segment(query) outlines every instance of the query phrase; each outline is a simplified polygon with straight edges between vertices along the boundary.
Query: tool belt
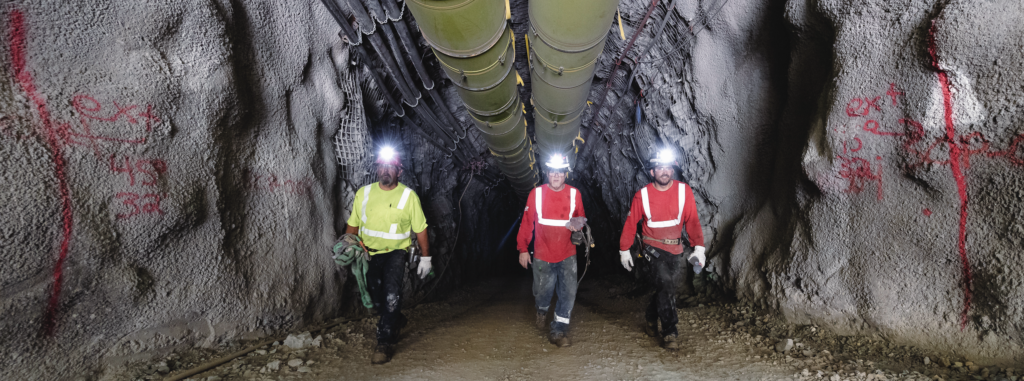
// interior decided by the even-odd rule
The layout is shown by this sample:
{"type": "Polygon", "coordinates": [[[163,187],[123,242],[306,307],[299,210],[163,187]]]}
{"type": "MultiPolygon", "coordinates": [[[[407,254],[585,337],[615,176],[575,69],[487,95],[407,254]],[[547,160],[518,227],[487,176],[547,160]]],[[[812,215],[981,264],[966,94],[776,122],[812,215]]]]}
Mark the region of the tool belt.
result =
{"type": "Polygon", "coordinates": [[[677,245],[681,243],[681,239],[658,239],[646,236],[643,236],[643,240],[658,242],[668,245],[677,245]]]}

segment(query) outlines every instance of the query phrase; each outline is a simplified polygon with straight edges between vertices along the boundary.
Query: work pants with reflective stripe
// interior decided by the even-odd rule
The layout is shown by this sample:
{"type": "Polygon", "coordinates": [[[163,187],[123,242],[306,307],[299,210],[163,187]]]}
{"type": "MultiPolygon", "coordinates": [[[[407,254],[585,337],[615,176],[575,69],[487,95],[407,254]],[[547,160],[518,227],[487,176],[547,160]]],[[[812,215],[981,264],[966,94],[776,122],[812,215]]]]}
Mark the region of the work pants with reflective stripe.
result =
{"type": "Polygon", "coordinates": [[[656,323],[660,317],[662,337],[677,334],[677,327],[678,319],[676,307],[676,289],[680,279],[680,269],[682,261],[682,255],[675,255],[654,247],[648,246],[644,250],[655,251],[660,255],[656,258],[652,255],[646,254],[652,259],[649,268],[649,277],[654,283],[656,291],[652,297],[646,312],[646,321],[650,324],[656,323]]]}
{"type": "Polygon", "coordinates": [[[378,344],[392,345],[397,343],[401,328],[407,321],[405,317],[401,312],[401,299],[405,274],[405,267],[407,252],[403,250],[395,250],[390,252],[377,254],[370,256],[369,267],[367,273],[367,285],[374,307],[380,315],[377,327],[377,336],[378,344]]]}
{"type": "Polygon", "coordinates": [[[556,263],[551,263],[533,258],[533,291],[538,314],[546,314],[550,308],[553,294],[558,294],[551,325],[551,333],[567,333],[569,329],[569,322],[577,291],[577,263],[576,256],[574,255],[556,263]]]}

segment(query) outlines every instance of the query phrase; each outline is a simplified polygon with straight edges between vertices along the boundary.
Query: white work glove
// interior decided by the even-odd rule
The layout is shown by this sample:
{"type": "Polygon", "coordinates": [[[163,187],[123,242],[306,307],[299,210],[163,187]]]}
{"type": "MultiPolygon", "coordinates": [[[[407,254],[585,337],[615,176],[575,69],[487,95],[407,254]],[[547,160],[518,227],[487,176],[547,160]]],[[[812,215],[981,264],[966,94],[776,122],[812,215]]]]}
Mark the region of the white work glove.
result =
{"type": "Polygon", "coordinates": [[[706,262],[705,253],[705,246],[695,246],[694,252],[690,254],[688,258],[688,262],[693,266],[693,270],[697,275],[701,272],[706,262]]]}
{"type": "Polygon", "coordinates": [[[582,230],[587,221],[587,217],[573,217],[566,223],[565,227],[571,231],[578,231],[582,230]]]}
{"type": "Polygon", "coordinates": [[[421,257],[419,263],[417,273],[421,279],[425,278],[432,270],[431,257],[421,257]]]}
{"type": "Polygon", "coordinates": [[[632,256],[629,250],[619,251],[620,256],[620,260],[623,266],[627,271],[631,271],[633,265],[633,261],[632,256]]]}

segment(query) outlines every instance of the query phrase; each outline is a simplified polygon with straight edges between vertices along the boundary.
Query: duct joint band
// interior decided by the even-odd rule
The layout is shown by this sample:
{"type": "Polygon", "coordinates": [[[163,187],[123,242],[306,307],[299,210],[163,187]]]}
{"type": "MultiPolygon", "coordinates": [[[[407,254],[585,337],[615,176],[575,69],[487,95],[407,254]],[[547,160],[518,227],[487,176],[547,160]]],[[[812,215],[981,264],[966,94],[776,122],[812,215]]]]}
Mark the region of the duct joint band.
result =
{"type": "Polygon", "coordinates": [[[506,39],[506,44],[502,53],[495,62],[484,68],[475,70],[466,71],[453,67],[438,57],[438,61],[443,65],[453,71],[460,71],[464,76],[471,75],[481,75],[487,73],[497,65],[500,65],[504,66],[505,58],[508,53],[509,45],[512,45],[512,55],[515,56],[515,48],[512,44],[512,38],[506,39]]]}
{"type": "MultiPolygon", "coordinates": [[[[574,53],[579,53],[587,51],[597,45],[607,37],[602,35],[591,42],[586,43],[576,50],[572,50],[556,47],[546,40],[547,33],[539,29],[536,25],[531,22],[530,25],[530,29],[535,37],[537,39],[547,46],[560,52],[573,54],[574,53]]],[[[547,39],[554,41],[554,38],[547,37],[547,39]]]]}
{"type": "MultiPolygon", "coordinates": [[[[487,126],[502,124],[512,118],[512,116],[519,114],[518,112],[514,112],[507,117],[499,121],[492,122],[480,120],[480,119],[473,115],[473,113],[469,113],[470,116],[479,123],[489,125],[487,126]]],[[[482,131],[483,130],[478,128],[478,129],[482,131]]]]}
{"type": "Polygon", "coordinates": [[[584,102],[584,104],[580,106],[580,108],[570,112],[566,113],[560,113],[552,111],[546,108],[539,102],[535,102],[531,96],[531,104],[536,108],[538,108],[550,115],[563,116],[568,116],[577,113],[582,113],[582,110],[587,106],[589,102],[584,102]]]}
{"type": "MultiPolygon", "coordinates": [[[[483,87],[478,88],[474,88],[462,85],[461,80],[457,80],[452,78],[445,72],[446,77],[447,77],[451,80],[453,84],[465,90],[470,91],[477,92],[489,90],[494,88],[498,86],[509,76],[512,71],[514,65],[505,65],[506,69],[505,74],[501,78],[501,80],[497,81],[493,84],[483,87]]],[[[437,61],[441,61],[440,59],[437,61]]]]}
{"type": "MultiPolygon", "coordinates": [[[[446,49],[429,38],[427,34],[422,33],[424,40],[432,47],[440,51],[445,55],[458,58],[469,58],[477,56],[485,52],[495,45],[504,33],[504,28],[499,28],[497,33],[486,43],[477,49],[461,51],[446,49]]],[[[504,15],[501,15],[502,22],[504,23],[504,15]]]]}
{"type": "Polygon", "coordinates": [[[531,66],[531,73],[537,73],[531,76],[540,80],[546,84],[552,87],[563,90],[570,90],[579,88],[585,85],[590,86],[593,80],[589,79],[584,79],[581,83],[567,87],[559,86],[548,81],[544,79],[543,73],[537,71],[536,66],[531,66]]]}
{"type": "Polygon", "coordinates": [[[584,113],[582,112],[586,106],[581,107],[577,115],[570,119],[559,121],[554,121],[544,116],[542,112],[541,113],[535,112],[534,115],[551,123],[555,125],[551,128],[556,128],[559,124],[566,125],[580,118],[584,113]]]}
{"type": "Polygon", "coordinates": [[[513,97],[504,105],[500,107],[495,111],[483,111],[475,109],[471,107],[463,102],[467,110],[475,114],[482,116],[492,116],[500,114],[506,111],[516,103],[519,99],[518,90],[513,97]]]}
{"type": "Polygon", "coordinates": [[[546,62],[537,54],[536,50],[534,50],[531,55],[532,58],[536,60],[542,65],[547,68],[554,71],[558,71],[561,76],[563,72],[566,73],[572,73],[584,70],[591,66],[595,64],[600,57],[600,55],[595,56],[595,58],[589,62],[581,66],[573,68],[566,69],[562,66],[556,67],[546,62]]]}

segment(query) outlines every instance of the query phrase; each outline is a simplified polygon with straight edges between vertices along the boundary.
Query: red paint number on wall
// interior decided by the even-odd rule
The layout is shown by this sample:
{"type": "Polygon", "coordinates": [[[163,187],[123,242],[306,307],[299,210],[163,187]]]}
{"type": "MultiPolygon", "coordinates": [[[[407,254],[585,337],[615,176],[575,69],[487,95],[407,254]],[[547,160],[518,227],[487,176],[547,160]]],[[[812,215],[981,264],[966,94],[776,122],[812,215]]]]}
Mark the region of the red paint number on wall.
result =
{"type": "Polygon", "coordinates": [[[142,214],[156,214],[163,215],[164,213],[160,206],[161,201],[167,196],[156,193],[149,193],[141,195],[130,192],[119,192],[114,198],[118,200],[128,209],[128,213],[118,213],[116,216],[117,219],[127,219],[134,216],[142,214]]]}

